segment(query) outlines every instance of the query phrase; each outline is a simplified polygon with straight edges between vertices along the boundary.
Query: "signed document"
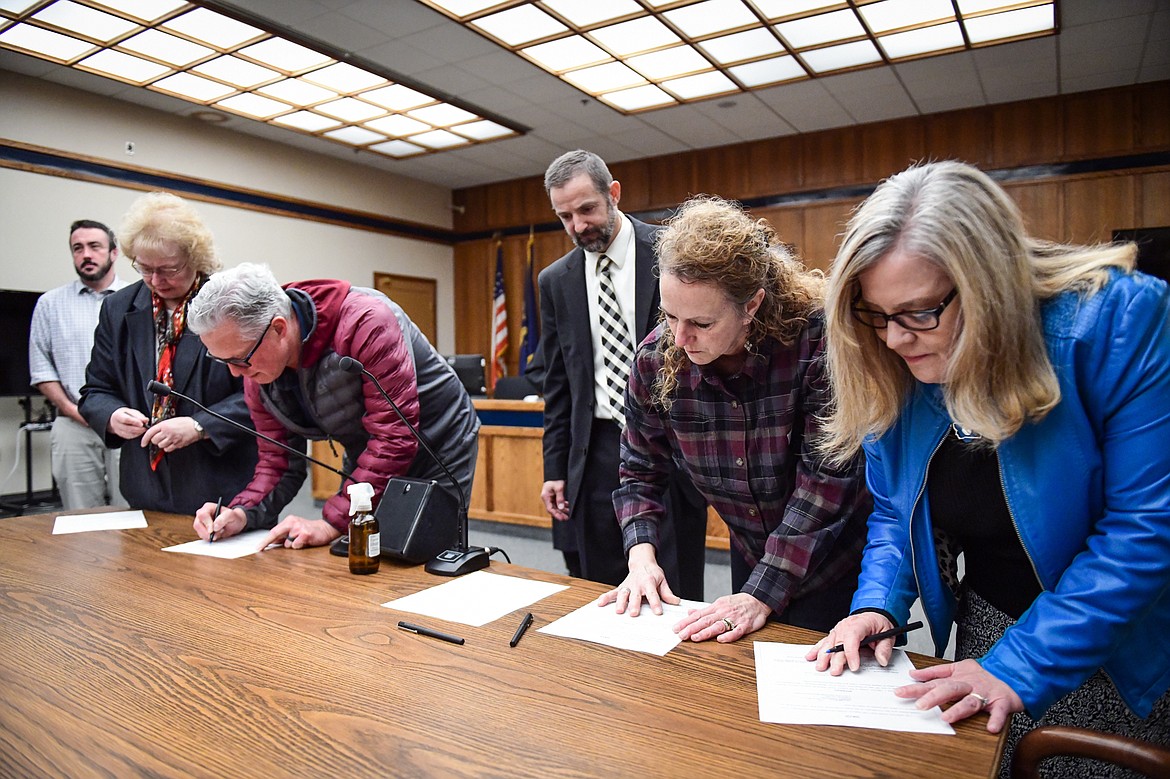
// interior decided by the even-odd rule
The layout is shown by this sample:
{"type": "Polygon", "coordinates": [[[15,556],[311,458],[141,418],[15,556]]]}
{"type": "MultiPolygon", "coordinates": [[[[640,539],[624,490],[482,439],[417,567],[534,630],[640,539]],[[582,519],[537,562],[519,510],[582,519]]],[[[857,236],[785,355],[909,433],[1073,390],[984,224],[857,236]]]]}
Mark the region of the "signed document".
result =
{"type": "Polygon", "coordinates": [[[805,660],[808,645],[754,642],[760,721],[773,723],[851,726],[897,731],[954,735],[954,729],[941,719],[942,710],[937,707],[924,711],[917,709],[914,700],[897,698],[892,691],[898,687],[916,682],[908,675],[914,666],[904,650],[895,650],[887,667],[880,667],[869,650],[863,651],[861,669],[856,673],[848,671],[837,677],[816,670],[815,663],[805,660]]]}

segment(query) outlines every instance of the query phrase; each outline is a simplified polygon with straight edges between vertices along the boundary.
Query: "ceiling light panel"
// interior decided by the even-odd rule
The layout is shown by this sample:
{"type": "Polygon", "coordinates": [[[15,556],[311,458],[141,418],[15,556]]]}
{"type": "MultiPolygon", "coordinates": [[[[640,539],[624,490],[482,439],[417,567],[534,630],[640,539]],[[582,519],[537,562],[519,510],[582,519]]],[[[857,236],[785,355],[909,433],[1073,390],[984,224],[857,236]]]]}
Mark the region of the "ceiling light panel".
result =
{"type": "Polygon", "coordinates": [[[1055,0],[703,0],[418,0],[526,59],[573,86],[627,114],[778,84],[1015,40],[1057,34],[1055,0]]]}
{"type": "MultiPolygon", "coordinates": [[[[176,0],[0,0],[0,47],[185,100],[203,109],[211,108],[392,157],[434,153],[520,135],[524,128],[471,106],[454,104],[440,94],[428,94],[423,87],[398,83],[396,77],[286,31],[265,29],[261,21],[211,2],[176,0]]],[[[511,9],[510,24],[525,31],[517,37],[555,37],[570,29],[547,10],[526,4],[511,9]]],[[[576,3],[563,0],[562,11],[602,22],[642,12],[637,0],[592,0],[591,16],[581,16],[576,3]]],[[[508,0],[447,0],[456,12],[491,14],[508,0]]],[[[567,69],[613,60],[609,54],[580,37],[577,49],[594,48],[593,60],[561,55],[567,69]]]]}

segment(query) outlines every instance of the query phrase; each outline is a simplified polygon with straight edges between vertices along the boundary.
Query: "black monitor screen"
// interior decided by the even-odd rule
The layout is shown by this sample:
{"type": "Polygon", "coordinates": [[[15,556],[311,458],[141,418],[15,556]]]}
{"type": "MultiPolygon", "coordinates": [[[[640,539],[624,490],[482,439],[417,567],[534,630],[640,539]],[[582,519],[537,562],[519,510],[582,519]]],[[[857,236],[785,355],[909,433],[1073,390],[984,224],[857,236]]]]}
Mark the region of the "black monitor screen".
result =
{"type": "Polygon", "coordinates": [[[485,358],[477,353],[469,355],[452,355],[446,357],[447,362],[451,365],[469,395],[476,396],[486,395],[485,358]]]}
{"type": "Polygon", "coordinates": [[[24,291],[0,290],[0,332],[4,333],[0,341],[0,397],[24,396],[37,393],[30,386],[28,351],[31,321],[34,308],[41,293],[24,291]]]}

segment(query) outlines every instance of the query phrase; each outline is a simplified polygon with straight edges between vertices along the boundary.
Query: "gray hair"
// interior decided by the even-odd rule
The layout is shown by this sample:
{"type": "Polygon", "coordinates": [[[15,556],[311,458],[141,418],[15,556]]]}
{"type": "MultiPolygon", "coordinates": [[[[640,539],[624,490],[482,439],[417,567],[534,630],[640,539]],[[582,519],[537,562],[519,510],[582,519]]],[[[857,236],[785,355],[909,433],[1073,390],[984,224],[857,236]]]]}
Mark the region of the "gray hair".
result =
{"type": "Polygon", "coordinates": [[[228,321],[235,323],[243,337],[258,337],[275,316],[291,317],[291,301],[267,266],[262,264],[243,263],[238,266],[212,275],[189,304],[186,326],[197,335],[215,330],[228,321]]]}
{"type": "Polygon", "coordinates": [[[574,150],[561,155],[551,163],[545,173],[544,184],[547,195],[554,188],[563,186],[570,180],[580,173],[586,173],[592,181],[597,192],[607,194],[613,178],[605,162],[596,154],[583,150],[574,150]]]}

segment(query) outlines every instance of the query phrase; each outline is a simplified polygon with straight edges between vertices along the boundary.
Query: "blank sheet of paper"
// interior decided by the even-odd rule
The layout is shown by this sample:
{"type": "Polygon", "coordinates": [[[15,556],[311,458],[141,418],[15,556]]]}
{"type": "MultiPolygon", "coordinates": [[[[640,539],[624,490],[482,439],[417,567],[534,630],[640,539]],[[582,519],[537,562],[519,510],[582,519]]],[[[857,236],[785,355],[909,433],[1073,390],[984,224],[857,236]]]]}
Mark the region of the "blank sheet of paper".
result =
{"type": "Polygon", "coordinates": [[[904,650],[895,650],[888,666],[882,669],[870,651],[863,651],[861,667],[856,673],[847,670],[838,677],[816,670],[815,663],[804,659],[809,646],[779,643],[754,642],[760,721],[787,724],[836,725],[898,731],[954,735],[954,729],[941,719],[941,709],[937,707],[924,711],[917,709],[914,700],[895,697],[893,689],[916,682],[908,675],[914,666],[904,650]]]}
{"type": "Polygon", "coordinates": [[[483,571],[476,571],[443,584],[382,604],[386,608],[394,609],[474,626],[482,626],[562,590],[568,589],[568,585],[561,585],[490,573],[483,571]]]}
{"type": "Polygon", "coordinates": [[[120,529],[143,528],[148,526],[144,514],[140,509],[92,514],[81,514],[56,517],[53,530],[53,535],[104,530],[115,530],[120,529]]]}

